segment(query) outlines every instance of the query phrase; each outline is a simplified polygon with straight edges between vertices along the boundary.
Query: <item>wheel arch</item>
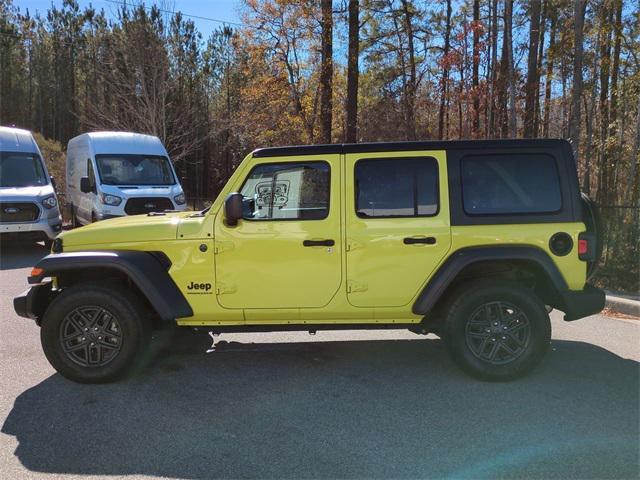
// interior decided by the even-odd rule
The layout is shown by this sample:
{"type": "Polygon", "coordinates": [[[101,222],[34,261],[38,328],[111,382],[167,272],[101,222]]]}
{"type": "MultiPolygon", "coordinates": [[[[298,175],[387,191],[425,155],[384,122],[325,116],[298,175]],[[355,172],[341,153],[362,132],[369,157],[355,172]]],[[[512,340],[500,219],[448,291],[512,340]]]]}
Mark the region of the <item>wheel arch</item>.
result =
{"type": "Polygon", "coordinates": [[[413,314],[427,315],[446,302],[449,293],[456,290],[459,285],[468,280],[490,277],[508,279],[529,285],[545,304],[562,309],[562,292],[568,290],[567,283],[558,268],[546,252],[536,247],[505,245],[504,246],[472,247],[461,249],[450,255],[419,294],[412,307],[413,314]]]}
{"type": "MultiPolygon", "coordinates": [[[[28,278],[30,284],[37,284],[47,277],[57,277],[61,288],[88,280],[107,280],[112,279],[129,281],[162,321],[172,321],[178,318],[193,316],[191,307],[167,271],[171,264],[168,258],[162,252],[151,252],[122,250],[120,251],[93,251],[50,254],[39,261],[33,269],[38,273],[28,278]]],[[[43,306],[39,305],[38,310],[43,311],[43,306]]]]}

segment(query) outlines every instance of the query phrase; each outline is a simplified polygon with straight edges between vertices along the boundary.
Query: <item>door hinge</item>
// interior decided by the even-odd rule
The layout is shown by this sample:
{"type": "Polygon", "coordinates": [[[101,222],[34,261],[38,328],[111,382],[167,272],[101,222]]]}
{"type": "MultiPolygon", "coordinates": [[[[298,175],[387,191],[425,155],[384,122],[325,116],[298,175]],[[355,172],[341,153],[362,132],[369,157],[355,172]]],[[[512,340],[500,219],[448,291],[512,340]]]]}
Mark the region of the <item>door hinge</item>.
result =
{"type": "Polygon", "coordinates": [[[364,245],[363,243],[351,240],[347,240],[346,244],[346,252],[351,251],[358,248],[362,248],[364,245]]]}
{"type": "Polygon", "coordinates": [[[219,295],[235,293],[236,291],[236,286],[234,285],[227,285],[218,283],[216,287],[216,294],[219,295]]]}
{"type": "Polygon", "coordinates": [[[221,253],[225,251],[229,251],[234,249],[234,242],[216,241],[215,244],[214,249],[214,253],[217,254],[221,253]]]}
{"type": "Polygon", "coordinates": [[[347,283],[347,292],[350,293],[360,292],[364,292],[368,290],[368,288],[367,284],[348,280],[347,283]]]}

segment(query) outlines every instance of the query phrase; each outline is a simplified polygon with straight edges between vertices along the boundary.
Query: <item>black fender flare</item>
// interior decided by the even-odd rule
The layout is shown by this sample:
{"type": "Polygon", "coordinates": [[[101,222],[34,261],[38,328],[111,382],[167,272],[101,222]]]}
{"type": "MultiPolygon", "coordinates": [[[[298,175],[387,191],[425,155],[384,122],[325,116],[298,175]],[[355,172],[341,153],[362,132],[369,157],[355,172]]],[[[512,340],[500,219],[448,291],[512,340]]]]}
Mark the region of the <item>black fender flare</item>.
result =
{"type": "Polygon", "coordinates": [[[125,250],[115,250],[111,251],[87,251],[50,254],[39,261],[34,268],[36,274],[28,278],[29,284],[37,284],[47,277],[54,277],[59,274],[94,268],[106,268],[116,270],[127,276],[140,289],[162,320],[169,321],[180,318],[193,316],[193,310],[167,271],[172,263],[160,252],[152,252],[125,250]]]}
{"type": "Polygon", "coordinates": [[[441,265],[418,296],[412,307],[412,313],[419,315],[425,315],[430,312],[460,272],[467,266],[477,262],[503,260],[524,260],[534,262],[544,273],[548,278],[552,286],[557,292],[562,293],[568,290],[567,283],[559,270],[551,258],[544,250],[534,247],[506,245],[471,247],[458,250],[448,257],[446,261],[441,265]]]}

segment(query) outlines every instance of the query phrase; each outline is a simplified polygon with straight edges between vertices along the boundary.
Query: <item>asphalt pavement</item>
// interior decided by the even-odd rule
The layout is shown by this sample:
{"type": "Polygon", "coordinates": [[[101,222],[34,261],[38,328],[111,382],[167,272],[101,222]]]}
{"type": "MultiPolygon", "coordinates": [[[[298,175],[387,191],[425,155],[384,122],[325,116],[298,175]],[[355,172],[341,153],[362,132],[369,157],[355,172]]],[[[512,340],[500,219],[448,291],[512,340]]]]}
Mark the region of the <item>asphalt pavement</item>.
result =
{"type": "Polygon", "coordinates": [[[222,334],[213,346],[208,334],[158,335],[143,366],[129,379],[111,385],[79,385],[61,378],[48,364],[40,348],[39,329],[32,321],[15,316],[11,298],[27,287],[26,278],[32,265],[46,252],[40,247],[4,247],[0,253],[0,478],[56,478],[90,475],[202,479],[225,478],[640,478],[640,322],[597,316],[566,324],[554,311],[552,348],[540,367],[527,378],[509,383],[485,383],[468,378],[451,363],[439,338],[396,331],[253,334],[222,334]]]}

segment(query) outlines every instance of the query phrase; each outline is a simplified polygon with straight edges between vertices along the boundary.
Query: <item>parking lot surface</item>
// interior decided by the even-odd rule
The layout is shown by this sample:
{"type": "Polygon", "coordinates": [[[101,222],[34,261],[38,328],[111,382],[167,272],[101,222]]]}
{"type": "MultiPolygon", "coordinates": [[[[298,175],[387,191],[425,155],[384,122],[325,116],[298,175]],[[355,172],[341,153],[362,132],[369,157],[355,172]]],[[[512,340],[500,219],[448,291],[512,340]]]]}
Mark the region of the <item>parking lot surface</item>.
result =
{"type": "Polygon", "coordinates": [[[173,338],[167,331],[158,335],[143,366],[130,379],[111,385],[79,385],[61,378],[48,364],[39,345],[39,328],[31,321],[15,316],[11,299],[27,287],[26,278],[32,265],[46,253],[42,247],[4,247],[0,257],[0,478],[49,478],[96,475],[201,479],[216,478],[516,478],[639,478],[640,328],[639,322],[596,316],[566,324],[554,311],[552,348],[541,366],[530,377],[511,383],[485,383],[468,378],[451,363],[439,338],[398,331],[251,334],[222,334],[213,349],[207,332],[173,338]]]}

